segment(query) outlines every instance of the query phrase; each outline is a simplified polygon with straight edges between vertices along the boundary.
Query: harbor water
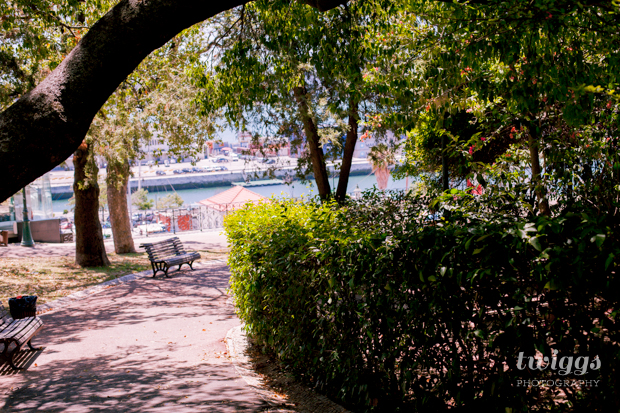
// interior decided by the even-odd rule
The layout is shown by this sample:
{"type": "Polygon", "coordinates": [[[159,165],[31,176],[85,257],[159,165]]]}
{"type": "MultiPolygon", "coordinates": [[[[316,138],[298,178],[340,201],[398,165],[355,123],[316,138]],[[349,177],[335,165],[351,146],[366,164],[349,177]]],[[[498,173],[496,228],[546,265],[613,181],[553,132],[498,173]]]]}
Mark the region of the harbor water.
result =
{"type": "MultiPolygon", "coordinates": [[[[290,185],[284,184],[264,186],[257,186],[249,188],[251,191],[267,197],[297,198],[302,196],[307,197],[311,197],[318,194],[314,180],[310,180],[308,183],[304,184],[299,181],[293,181],[290,185]]],[[[156,202],[160,198],[166,196],[167,194],[176,192],[183,200],[185,205],[190,205],[211,197],[232,188],[228,185],[214,187],[176,190],[172,185],[157,187],[156,191],[151,189],[148,197],[156,202]]],[[[366,175],[362,175],[350,176],[347,191],[351,195],[357,186],[363,191],[371,188],[376,185],[376,179],[373,173],[366,175]]],[[[69,199],[52,200],[52,206],[53,212],[57,215],[62,214],[64,210],[71,211],[74,205],[69,205],[69,199]]],[[[406,179],[397,180],[393,180],[391,176],[388,183],[388,189],[406,189],[406,179]]],[[[333,189],[338,185],[338,178],[330,179],[330,183],[333,189]]],[[[410,182],[410,186],[412,182],[410,178],[410,182]]]]}

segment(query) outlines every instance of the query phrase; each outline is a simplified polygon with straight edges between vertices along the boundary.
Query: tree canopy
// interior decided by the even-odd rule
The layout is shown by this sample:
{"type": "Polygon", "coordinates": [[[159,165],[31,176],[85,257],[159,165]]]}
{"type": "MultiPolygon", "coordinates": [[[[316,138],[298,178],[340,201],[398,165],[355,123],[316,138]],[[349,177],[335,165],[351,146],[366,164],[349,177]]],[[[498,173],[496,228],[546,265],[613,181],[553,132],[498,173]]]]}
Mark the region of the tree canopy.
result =
{"type": "MultiPolygon", "coordinates": [[[[421,112],[435,110],[444,113],[469,109],[486,124],[485,145],[478,143],[473,152],[510,136],[513,127],[528,132],[520,139],[528,139],[533,132],[544,147],[542,123],[564,122],[562,137],[571,136],[575,128],[605,120],[609,131],[618,123],[615,113],[618,84],[618,4],[613,2],[574,2],[563,0],[528,3],[509,1],[454,3],[418,0],[403,4],[394,2],[402,14],[393,20],[392,30],[368,27],[368,54],[379,56],[373,50],[396,44],[400,49],[381,56],[364,74],[383,93],[382,105],[377,107],[376,124],[412,127],[421,112]]],[[[108,97],[145,57],[186,27],[245,2],[226,1],[215,4],[195,1],[162,0],[137,4],[123,0],[93,24],[88,31],[70,35],[78,44],[43,81],[45,74],[62,56],[62,30],[78,30],[86,6],[78,2],[60,3],[47,12],[49,3],[41,1],[28,10],[26,2],[15,0],[2,8],[5,37],[16,36],[13,45],[24,46],[4,53],[5,71],[11,75],[2,84],[4,100],[8,102],[36,82],[40,82],[35,88],[21,97],[0,115],[0,171],[11,178],[0,187],[0,196],[6,197],[68,157],[83,140],[92,119],[108,97]],[[39,70],[33,58],[23,59],[18,66],[13,65],[20,53],[47,57],[50,64],[39,70]],[[55,27],[60,37],[38,35],[42,27],[55,27]],[[52,51],[40,48],[44,44],[56,44],[52,51]]],[[[321,11],[341,5],[341,1],[318,2],[306,1],[321,11]]],[[[96,3],[97,10],[105,10],[105,3],[96,3]]],[[[89,17],[84,16],[84,25],[90,25],[89,17]]]]}
{"type": "Polygon", "coordinates": [[[362,80],[362,70],[376,58],[365,53],[364,38],[369,26],[385,25],[383,6],[389,8],[389,3],[376,1],[350,2],[345,6],[323,13],[298,3],[257,1],[234,10],[214,26],[217,49],[196,73],[203,91],[201,100],[206,112],[223,109],[229,125],[243,130],[249,125],[267,136],[277,136],[301,148],[302,156],[298,165],[298,176],[304,178],[308,172],[313,173],[322,199],[331,196],[329,180],[325,171],[325,152],[330,148],[329,158],[340,160],[340,175],[336,198],[343,200],[346,192],[351,159],[357,138],[361,111],[374,104],[373,90],[362,80]]]}
{"type": "Polygon", "coordinates": [[[618,95],[620,88],[617,68],[619,63],[618,6],[614,3],[552,1],[528,3],[516,1],[507,2],[459,3],[418,1],[402,4],[391,31],[374,33],[370,43],[379,50],[386,44],[400,45],[398,53],[380,61],[366,73],[366,80],[385,90],[384,104],[373,117],[374,123],[412,133],[408,144],[410,165],[402,170],[420,168],[420,159],[437,168],[439,155],[452,160],[453,178],[464,178],[471,174],[482,176],[484,168],[501,159],[514,167],[526,168],[532,172],[532,184],[542,211],[547,214],[545,186],[541,180],[549,179],[548,173],[569,163],[578,169],[592,161],[574,157],[594,144],[603,145],[618,129],[618,95]],[[446,149],[438,152],[440,136],[450,136],[446,149]],[[519,156],[519,150],[529,151],[528,159],[519,156]]]}

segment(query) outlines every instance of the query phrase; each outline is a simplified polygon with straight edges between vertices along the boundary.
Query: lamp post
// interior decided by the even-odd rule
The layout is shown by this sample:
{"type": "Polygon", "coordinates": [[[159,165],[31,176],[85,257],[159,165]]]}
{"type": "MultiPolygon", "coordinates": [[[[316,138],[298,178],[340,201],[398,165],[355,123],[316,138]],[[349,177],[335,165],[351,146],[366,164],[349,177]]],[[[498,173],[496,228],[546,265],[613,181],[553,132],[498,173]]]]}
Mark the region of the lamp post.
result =
{"type": "Polygon", "coordinates": [[[26,190],[26,186],[23,189],[23,220],[22,237],[21,246],[30,247],[34,247],[35,244],[32,238],[31,230],[30,225],[30,221],[28,216],[27,203],[26,190]]]}

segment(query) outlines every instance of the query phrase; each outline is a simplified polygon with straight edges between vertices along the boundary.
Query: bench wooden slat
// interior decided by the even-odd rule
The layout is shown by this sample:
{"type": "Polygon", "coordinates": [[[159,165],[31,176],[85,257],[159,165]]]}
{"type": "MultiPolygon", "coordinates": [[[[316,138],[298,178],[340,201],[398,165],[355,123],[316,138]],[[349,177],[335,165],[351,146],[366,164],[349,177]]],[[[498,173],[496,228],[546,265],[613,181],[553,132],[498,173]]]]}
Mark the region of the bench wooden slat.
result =
{"type": "Polygon", "coordinates": [[[7,328],[0,332],[0,342],[9,339],[15,340],[21,347],[42,325],[42,321],[37,317],[27,317],[27,318],[16,320],[7,328]]]}
{"type": "Polygon", "coordinates": [[[196,252],[186,252],[181,242],[178,237],[168,239],[152,243],[144,243],[139,246],[145,249],[151,262],[153,270],[153,277],[155,277],[158,271],[163,271],[166,276],[168,276],[168,270],[170,266],[177,265],[181,268],[182,264],[187,263],[193,271],[192,263],[196,260],[200,258],[200,254],[196,252]]]}
{"type": "Polygon", "coordinates": [[[42,320],[38,317],[28,317],[21,319],[15,320],[10,317],[9,313],[4,306],[0,302],[0,314],[1,318],[0,329],[0,343],[4,344],[4,349],[0,356],[8,361],[10,365],[13,369],[18,369],[13,362],[13,357],[16,352],[20,351],[23,345],[26,344],[33,350],[31,340],[43,326],[42,320]],[[14,351],[9,351],[9,347],[14,343],[15,345],[14,351]]]}

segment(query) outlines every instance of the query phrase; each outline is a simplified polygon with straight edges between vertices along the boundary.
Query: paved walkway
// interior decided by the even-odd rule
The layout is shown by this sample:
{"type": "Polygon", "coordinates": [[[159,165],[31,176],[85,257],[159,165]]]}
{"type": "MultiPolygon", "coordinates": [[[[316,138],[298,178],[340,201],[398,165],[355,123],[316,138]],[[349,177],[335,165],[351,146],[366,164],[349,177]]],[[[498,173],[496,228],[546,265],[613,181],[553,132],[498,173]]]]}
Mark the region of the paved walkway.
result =
{"type": "MultiPolygon", "coordinates": [[[[144,242],[151,242],[175,236],[179,237],[186,248],[196,250],[221,250],[227,248],[227,240],[221,229],[212,231],[198,232],[193,232],[173,234],[157,234],[147,237],[134,238],[135,247],[137,251],[145,251],[138,246],[144,242]]],[[[35,243],[35,247],[23,247],[18,243],[12,243],[5,247],[0,247],[0,258],[19,257],[30,257],[37,256],[41,257],[64,256],[75,256],[75,243],[35,243]]],[[[113,240],[105,240],[105,246],[108,253],[114,252],[113,240]]]]}
{"type": "Polygon", "coordinates": [[[0,412],[36,411],[55,412],[82,412],[99,411],[122,412],[254,412],[267,410],[268,405],[238,374],[228,357],[225,339],[227,332],[240,324],[226,290],[228,286],[229,273],[226,264],[217,261],[198,265],[195,271],[171,272],[172,278],[139,278],[98,292],[81,301],[67,302],[62,309],[41,315],[45,325],[34,341],[34,345],[43,347],[42,351],[20,353],[18,364],[27,368],[16,374],[5,365],[0,365],[0,412]]]}

